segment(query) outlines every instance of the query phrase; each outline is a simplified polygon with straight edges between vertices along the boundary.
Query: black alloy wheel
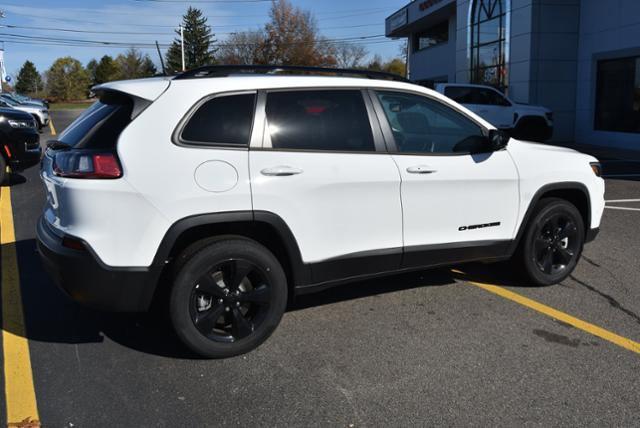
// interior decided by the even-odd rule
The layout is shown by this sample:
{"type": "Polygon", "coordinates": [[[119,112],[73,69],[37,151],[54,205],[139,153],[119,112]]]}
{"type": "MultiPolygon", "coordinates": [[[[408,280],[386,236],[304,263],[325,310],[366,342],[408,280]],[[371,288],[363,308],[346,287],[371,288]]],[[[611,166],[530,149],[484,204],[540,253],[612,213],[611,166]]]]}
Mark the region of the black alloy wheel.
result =
{"type": "Polygon", "coordinates": [[[169,309],[172,323],[178,336],[191,350],[205,357],[216,358],[226,358],[251,351],[267,339],[276,328],[286,308],[288,291],[286,277],[278,260],[269,250],[257,242],[241,237],[230,237],[204,244],[195,249],[187,249],[178,259],[182,261],[176,273],[169,301],[169,309]]]}
{"type": "Polygon", "coordinates": [[[539,202],[528,224],[517,255],[521,263],[527,278],[536,285],[549,285],[559,283],[570,275],[575,268],[581,255],[584,243],[585,232],[583,219],[579,211],[572,203],[560,198],[545,198],[539,202]]]}
{"type": "Polygon", "coordinates": [[[194,286],[191,297],[190,310],[191,319],[198,330],[211,340],[230,343],[242,339],[248,336],[265,320],[270,301],[271,286],[268,282],[266,274],[260,267],[244,259],[230,259],[219,264],[200,278],[194,286]]]}
{"type": "Polygon", "coordinates": [[[575,224],[570,216],[562,212],[558,212],[547,219],[546,223],[540,229],[537,237],[534,243],[534,251],[535,261],[539,269],[547,275],[555,275],[559,273],[567,267],[575,257],[579,249],[579,243],[577,239],[578,232],[575,224]]]}

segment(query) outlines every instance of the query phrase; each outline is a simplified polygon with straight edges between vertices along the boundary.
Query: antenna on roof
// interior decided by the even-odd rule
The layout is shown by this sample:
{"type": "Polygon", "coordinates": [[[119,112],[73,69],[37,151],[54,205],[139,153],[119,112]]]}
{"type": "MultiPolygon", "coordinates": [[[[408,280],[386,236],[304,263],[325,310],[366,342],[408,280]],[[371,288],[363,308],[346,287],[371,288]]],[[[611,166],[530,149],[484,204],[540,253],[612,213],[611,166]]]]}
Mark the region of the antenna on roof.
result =
{"type": "Polygon", "coordinates": [[[167,73],[165,67],[164,62],[159,46],[157,39],[155,42],[157,50],[159,56],[162,69],[163,75],[167,76],[167,73]]]}

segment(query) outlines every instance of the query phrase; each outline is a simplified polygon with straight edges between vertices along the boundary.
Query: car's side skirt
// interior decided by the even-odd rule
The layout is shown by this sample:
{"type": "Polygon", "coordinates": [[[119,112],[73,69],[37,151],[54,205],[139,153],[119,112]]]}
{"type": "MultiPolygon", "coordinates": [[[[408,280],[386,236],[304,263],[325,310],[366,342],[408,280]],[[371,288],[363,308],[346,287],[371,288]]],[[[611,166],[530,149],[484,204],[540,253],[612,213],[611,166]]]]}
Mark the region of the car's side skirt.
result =
{"type": "Polygon", "coordinates": [[[347,255],[320,262],[309,264],[312,273],[313,283],[297,285],[295,289],[297,295],[306,294],[323,290],[339,284],[406,272],[475,261],[483,261],[492,262],[509,259],[512,254],[510,250],[512,243],[511,239],[497,241],[478,241],[431,245],[415,247],[389,249],[352,254],[347,255]]]}

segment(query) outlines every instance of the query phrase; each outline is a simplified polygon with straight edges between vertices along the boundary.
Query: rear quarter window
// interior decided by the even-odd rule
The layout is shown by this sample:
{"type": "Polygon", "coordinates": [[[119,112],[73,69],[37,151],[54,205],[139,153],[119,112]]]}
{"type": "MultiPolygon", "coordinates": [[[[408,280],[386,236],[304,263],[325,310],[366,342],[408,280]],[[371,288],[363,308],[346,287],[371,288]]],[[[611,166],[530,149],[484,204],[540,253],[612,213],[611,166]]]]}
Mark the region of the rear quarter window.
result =
{"type": "Polygon", "coordinates": [[[180,134],[179,142],[183,144],[194,145],[215,146],[219,145],[228,146],[248,146],[251,135],[256,97],[256,93],[218,96],[202,103],[187,120],[180,134]]]}

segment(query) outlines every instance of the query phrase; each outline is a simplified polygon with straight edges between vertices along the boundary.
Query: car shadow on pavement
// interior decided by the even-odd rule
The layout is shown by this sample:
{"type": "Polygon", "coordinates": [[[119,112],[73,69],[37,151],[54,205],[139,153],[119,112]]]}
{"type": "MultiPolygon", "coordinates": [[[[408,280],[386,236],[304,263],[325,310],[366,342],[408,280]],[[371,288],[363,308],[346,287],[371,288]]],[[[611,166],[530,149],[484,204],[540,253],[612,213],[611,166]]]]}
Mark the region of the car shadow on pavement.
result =
{"type": "MultiPolygon", "coordinates": [[[[86,308],[74,302],[51,282],[41,264],[34,239],[20,241],[16,243],[25,322],[28,339],[33,342],[41,342],[67,344],[82,344],[101,343],[108,340],[140,352],[172,358],[189,359],[200,358],[188,350],[178,340],[166,319],[154,313],[143,314],[106,313],[86,308]]],[[[12,323],[4,323],[10,328],[12,323]]]]}
{"type": "Polygon", "coordinates": [[[420,271],[391,275],[373,279],[350,282],[345,284],[340,284],[322,291],[306,295],[297,296],[289,306],[288,311],[294,311],[372,296],[418,288],[449,285],[456,283],[450,269],[431,269],[433,270],[420,271]]]}
{"type": "Polygon", "coordinates": [[[8,186],[6,187],[12,187],[26,183],[27,181],[26,177],[22,175],[17,173],[12,172],[7,175],[7,176],[5,180],[2,184],[1,183],[2,187],[8,186]]]}
{"type": "MultiPolygon", "coordinates": [[[[44,271],[37,253],[35,239],[16,242],[16,249],[19,262],[19,270],[27,338],[33,342],[68,344],[93,344],[111,341],[136,351],[154,355],[180,359],[201,359],[184,347],[174,333],[167,318],[157,313],[139,314],[105,313],[86,308],[74,302],[53,284],[44,271]]],[[[341,285],[314,294],[299,296],[289,305],[288,311],[299,311],[304,309],[372,296],[419,288],[451,285],[462,279],[505,285],[514,283],[503,269],[473,264],[460,267],[466,274],[462,277],[446,268],[407,273],[341,285]]],[[[5,323],[5,328],[11,328],[12,323],[5,323]]],[[[17,330],[13,334],[22,334],[17,330]]]]}

